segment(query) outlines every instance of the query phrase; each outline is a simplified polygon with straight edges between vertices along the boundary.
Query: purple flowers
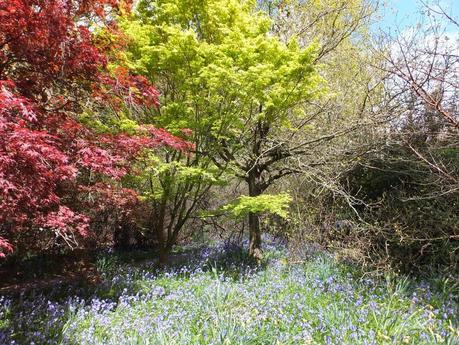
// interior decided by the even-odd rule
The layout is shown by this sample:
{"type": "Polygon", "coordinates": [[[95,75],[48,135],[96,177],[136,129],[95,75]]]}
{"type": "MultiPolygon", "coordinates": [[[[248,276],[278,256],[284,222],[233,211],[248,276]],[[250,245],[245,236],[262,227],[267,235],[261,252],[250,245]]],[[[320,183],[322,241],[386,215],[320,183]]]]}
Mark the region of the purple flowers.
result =
{"type": "MultiPolygon", "coordinates": [[[[276,344],[365,344],[398,343],[427,344],[436,343],[452,344],[457,337],[458,314],[457,295],[441,296],[424,284],[407,289],[401,286],[391,290],[386,288],[383,281],[372,279],[359,280],[346,272],[348,268],[336,263],[331,255],[317,253],[316,258],[291,266],[285,258],[287,254],[285,247],[273,243],[267,256],[272,258],[265,267],[251,266],[238,246],[222,245],[204,248],[193,255],[192,260],[167,272],[157,272],[148,264],[141,268],[120,265],[104,274],[104,283],[90,295],[83,298],[77,296],[58,298],[59,295],[46,296],[39,294],[14,300],[0,296],[0,344],[31,344],[193,344],[276,344]]],[[[66,294],[71,295],[76,290],[69,290],[66,294]]]]}

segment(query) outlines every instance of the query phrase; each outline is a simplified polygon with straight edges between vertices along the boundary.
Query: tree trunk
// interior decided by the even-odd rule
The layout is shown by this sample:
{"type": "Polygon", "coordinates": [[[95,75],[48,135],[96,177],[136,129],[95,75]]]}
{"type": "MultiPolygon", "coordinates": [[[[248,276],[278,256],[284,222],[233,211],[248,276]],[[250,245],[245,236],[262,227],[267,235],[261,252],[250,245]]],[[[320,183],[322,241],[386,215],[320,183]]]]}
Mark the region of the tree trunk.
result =
{"type": "Polygon", "coordinates": [[[170,250],[168,250],[168,239],[167,232],[165,228],[165,220],[167,199],[163,197],[160,203],[155,203],[153,206],[152,225],[153,231],[156,235],[158,243],[159,251],[159,266],[162,267],[166,266],[168,262],[170,250]]]}
{"type": "MultiPolygon", "coordinates": [[[[249,224],[249,256],[257,262],[259,263],[263,258],[263,254],[261,246],[261,230],[260,226],[259,215],[255,213],[250,212],[248,216],[249,224]]],[[[261,195],[262,191],[257,180],[260,178],[257,176],[256,171],[250,171],[247,180],[249,187],[249,196],[253,197],[261,195]]]]}
{"type": "Polygon", "coordinates": [[[261,235],[260,224],[258,214],[253,213],[249,213],[249,256],[258,262],[262,261],[263,255],[261,245],[261,235]]]}
{"type": "Polygon", "coordinates": [[[159,255],[159,264],[160,268],[164,268],[169,262],[169,258],[171,250],[170,249],[168,246],[163,246],[163,244],[160,248],[159,255]]]}

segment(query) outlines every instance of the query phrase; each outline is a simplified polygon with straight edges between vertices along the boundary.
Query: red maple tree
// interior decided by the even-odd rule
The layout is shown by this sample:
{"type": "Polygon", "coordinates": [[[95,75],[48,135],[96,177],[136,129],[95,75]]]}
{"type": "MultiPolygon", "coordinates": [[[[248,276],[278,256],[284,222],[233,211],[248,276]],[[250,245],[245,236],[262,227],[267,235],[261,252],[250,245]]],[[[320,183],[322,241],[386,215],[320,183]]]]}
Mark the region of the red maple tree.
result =
{"type": "MultiPolygon", "coordinates": [[[[69,243],[76,243],[76,238],[88,235],[89,218],[84,212],[73,210],[70,195],[83,190],[87,193],[93,187],[88,183],[82,188],[82,176],[89,174],[103,175],[114,180],[119,179],[129,171],[129,164],[143,148],[153,148],[164,145],[181,150],[187,150],[191,147],[189,143],[162,130],[149,126],[142,127],[138,134],[100,134],[77,121],[76,116],[81,110],[81,103],[89,97],[115,107],[127,102],[146,107],[158,106],[157,91],[143,77],[132,75],[127,70],[119,69],[113,76],[106,71],[107,53],[94,44],[93,36],[86,23],[96,23],[113,29],[114,25],[107,19],[122,6],[126,9],[130,3],[114,0],[11,0],[0,2],[0,258],[12,251],[15,239],[21,232],[32,229],[38,234],[45,230],[51,230],[59,237],[69,243]]],[[[112,190],[109,183],[103,182],[94,187],[99,191],[105,187],[108,193],[112,190]]]]}

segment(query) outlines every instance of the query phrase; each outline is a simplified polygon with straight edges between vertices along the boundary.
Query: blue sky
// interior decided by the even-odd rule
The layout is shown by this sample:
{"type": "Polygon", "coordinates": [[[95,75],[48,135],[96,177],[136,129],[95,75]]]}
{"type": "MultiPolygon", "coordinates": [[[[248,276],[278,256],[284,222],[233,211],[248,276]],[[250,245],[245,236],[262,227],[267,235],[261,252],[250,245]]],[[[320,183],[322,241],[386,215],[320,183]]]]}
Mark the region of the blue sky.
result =
{"type": "MultiPolygon", "coordinates": [[[[411,27],[417,23],[423,18],[420,12],[423,8],[419,0],[386,0],[386,5],[380,9],[380,14],[381,18],[380,22],[375,24],[376,29],[377,27],[387,30],[395,31],[397,25],[402,30],[411,27]]],[[[442,0],[428,1],[427,2],[433,5],[435,3],[440,3],[443,9],[456,18],[459,18],[459,0],[442,0]]],[[[447,28],[452,31],[459,31],[459,28],[451,26],[447,28]]]]}

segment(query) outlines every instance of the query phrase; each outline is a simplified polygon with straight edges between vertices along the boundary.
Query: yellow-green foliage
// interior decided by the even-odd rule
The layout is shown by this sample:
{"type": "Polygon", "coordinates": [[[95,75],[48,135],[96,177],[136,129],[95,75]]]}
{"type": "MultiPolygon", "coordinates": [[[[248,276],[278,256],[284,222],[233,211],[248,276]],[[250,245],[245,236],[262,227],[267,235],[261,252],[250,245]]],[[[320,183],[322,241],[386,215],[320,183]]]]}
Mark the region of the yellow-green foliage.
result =
{"type": "Polygon", "coordinates": [[[255,11],[254,1],[190,0],[155,0],[139,2],[135,16],[123,22],[121,26],[130,39],[130,48],[124,59],[129,67],[146,76],[161,89],[161,116],[157,119],[162,126],[172,129],[187,127],[197,132],[205,130],[207,135],[223,138],[239,136],[248,126],[262,118],[280,126],[288,126],[288,111],[304,101],[315,97],[323,92],[323,80],[314,68],[313,63],[318,46],[313,41],[307,48],[302,48],[293,40],[287,45],[269,33],[271,22],[265,15],[255,11]]]}
{"type": "Polygon", "coordinates": [[[144,158],[141,162],[142,167],[139,168],[136,175],[131,177],[131,182],[134,182],[137,186],[142,184],[142,182],[147,181],[151,184],[153,184],[152,188],[141,188],[141,199],[146,201],[149,200],[156,200],[162,198],[167,193],[169,197],[173,197],[177,193],[176,189],[178,184],[202,184],[223,185],[227,183],[227,176],[219,174],[219,171],[215,168],[202,168],[198,166],[187,166],[186,163],[178,161],[164,162],[151,152],[144,154],[144,158]]]}
{"type": "Polygon", "coordinates": [[[275,214],[283,218],[288,218],[288,206],[292,199],[288,193],[274,194],[276,195],[264,194],[254,197],[243,195],[238,198],[238,200],[233,203],[226,205],[221,209],[226,212],[227,212],[236,217],[243,217],[250,213],[260,214],[261,213],[268,213],[275,214]]]}
{"type": "MultiPolygon", "coordinates": [[[[221,183],[225,176],[221,171],[230,171],[241,176],[240,165],[233,163],[238,159],[245,161],[253,160],[252,151],[248,149],[253,141],[254,130],[260,122],[269,123],[270,133],[265,137],[268,141],[283,131],[294,132],[293,120],[306,115],[301,110],[303,104],[322,95],[325,89],[324,82],[315,63],[318,50],[318,43],[311,41],[309,45],[302,47],[294,39],[286,43],[270,33],[272,22],[264,13],[256,10],[256,1],[227,0],[140,0],[133,15],[120,21],[120,26],[129,39],[128,49],[120,59],[120,63],[147,77],[160,90],[160,109],[151,120],[159,127],[163,127],[174,133],[181,128],[190,128],[193,132],[191,139],[197,148],[191,159],[175,154],[166,155],[168,163],[152,174],[146,175],[147,184],[160,188],[162,198],[179,194],[185,198],[195,195],[189,185],[193,184],[195,190],[203,190],[202,185],[212,185],[221,183]],[[226,165],[215,162],[221,157],[222,150],[229,148],[233,157],[225,160],[226,165]]],[[[234,204],[229,205],[225,210],[237,216],[252,212],[269,212],[285,216],[289,197],[285,193],[277,196],[265,195],[255,198],[243,196],[234,204]]]]}
{"type": "Polygon", "coordinates": [[[139,134],[139,126],[137,122],[128,118],[124,113],[120,111],[117,115],[117,117],[113,116],[113,114],[95,113],[89,110],[85,110],[82,114],[79,115],[78,120],[82,123],[99,133],[118,133],[139,134]]]}

